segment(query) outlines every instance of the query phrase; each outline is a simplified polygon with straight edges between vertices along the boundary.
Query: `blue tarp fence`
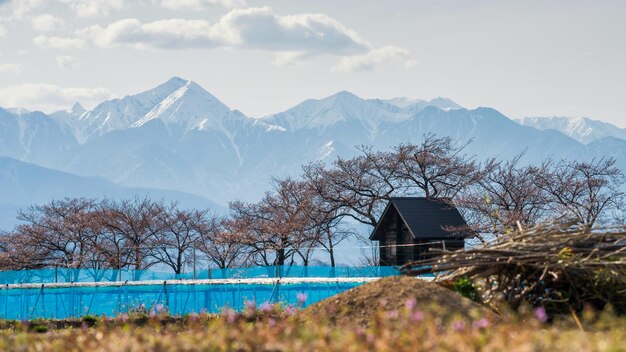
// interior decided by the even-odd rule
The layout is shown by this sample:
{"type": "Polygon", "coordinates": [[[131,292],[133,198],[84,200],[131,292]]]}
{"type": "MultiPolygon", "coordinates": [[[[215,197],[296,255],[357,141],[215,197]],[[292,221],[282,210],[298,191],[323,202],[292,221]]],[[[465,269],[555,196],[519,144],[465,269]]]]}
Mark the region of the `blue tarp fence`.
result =
{"type": "Polygon", "coordinates": [[[157,285],[144,285],[136,286],[122,283],[118,285],[86,287],[82,286],[56,287],[47,287],[43,283],[41,287],[17,288],[0,288],[0,319],[20,320],[77,318],[88,315],[106,316],[113,317],[128,313],[139,308],[149,312],[167,312],[173,315],[183,315],[193,313],[220,313],[226,307],[240,311],[244,309],[246,302],[254,301],[259,307],[265,302],[297,306],[301,304],[305,307],[321,300],[362,284],[363,282],[285,283],[263,284],[182,284],[174,282],[157,285]],[[298,297],[305,293],[307,298],[305,302],[299,302],[298,297]]]}
{"type": "Polygon", "coordinates": [[[100,315],[115,316],[128,313],[141,307],[149,311],[163,310],[175,315],[181,315],[197,312],[219,313],[226,307],[241,311],[247,301],[254,301],[258,306],[266,302],[287,305],[299,305],[298,294],[305,294],[307,298],[303,305],[308,305],[362,284],[368,279],[358,279],[399,275],[398,269],[393,267],[340,267],[268,266],[231,269],[214,269],[198,271],[194,276],[201,281],[193,281],[194,273],[179,275],[152,271],[75,269],[49,268],[48,269],[0,272],[0,319],[28,320],[42,318],[54,319],[75,318],[87,315],[100,315]],[[208,279],[251,279],[239,281],[206,280],[208,279]],[[320,278],[301,280],[297,278],[320,278]]]}
{"type": "Polygon", "coordinates": [[[206,269],[191,273],[178,274],[145,270],[82,269],[50,268],[32,270],[4,271],[0,272],[0,284],[46,283],[113,282],[157,280],[200,279],[234,279],[291,277],[295,278],[306,277],[346,278],[355,277],[385,277],[399,274],[398,268],[386,266],[352,267],[306,266],[263,266],[261,267],[229,268],[225,269],[206,269]]]}

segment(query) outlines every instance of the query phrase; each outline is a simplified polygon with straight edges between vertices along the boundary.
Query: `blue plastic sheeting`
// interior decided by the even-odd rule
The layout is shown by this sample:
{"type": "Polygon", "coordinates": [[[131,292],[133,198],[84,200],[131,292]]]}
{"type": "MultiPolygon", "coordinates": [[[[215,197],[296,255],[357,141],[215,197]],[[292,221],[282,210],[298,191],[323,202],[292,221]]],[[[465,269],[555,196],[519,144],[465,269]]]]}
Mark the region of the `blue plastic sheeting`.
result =
{"type": "MultiPolygon", "coordinates": [[[[194,273],[177,274],[151,271],[147,270],[124,270],[98,269],[79,269],[47,268],[35,270],[5,271],[0,272],[0,284],[40,283],[103,282],[159,280],[194,279],[194,273]]],[[[316,266],[266,266],[257,267],[222,269],[208,269],[196,271],[195,279],[261,278],[288,277],[325,277],[329,278],[348,277],[383,277],[397,275],[400,271],[395,267],[338,267],[316,266]]]]}
{"type": "Polygon", "coordinates": [[[174,315],[182,315],[194,312],[220,313],[226,307],[238,310],[243,310],[245,302],[254,301],[259,305],[266,302],[298,305],[298,294],[304,293],[307,297],[304,306],[311,304],[362,284],[358,282],[325,283],[231,284],[171,284],[134,286],[130,285],[83,287],[53,287],[25,288],[0,288],[0,319],[27,320],[40,318],[59,319],[89,315],[99,315],[114,316],[129,312],[143,305],[147,311],[166,311],[174,315]]]}

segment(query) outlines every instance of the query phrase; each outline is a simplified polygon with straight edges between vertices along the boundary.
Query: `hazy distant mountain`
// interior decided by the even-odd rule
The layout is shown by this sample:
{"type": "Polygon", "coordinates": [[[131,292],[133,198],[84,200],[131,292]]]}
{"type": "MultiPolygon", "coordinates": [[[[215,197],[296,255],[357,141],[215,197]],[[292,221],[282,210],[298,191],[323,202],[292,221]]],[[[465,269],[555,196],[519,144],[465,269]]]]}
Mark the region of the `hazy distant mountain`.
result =
{"type": "MultiPolygon", "coordinates": [[[[194,195],[168,190],[144,188],[133,188],[121,186],[99,177],[82,177],[5,157],[0,157],[0,209],[7,208],[12,209],[29,205],[47,202],[53,199],[58,199],[66,197],[78,197],[124,199],[131,199],[137,197],[149,197],[155,199],[174,200],[179,201],[181,205],[188,207],[208,207],[221,212],[223,208],[204,198],[194,195]]],[[[7,218],[3,214],[2,218],[7,218]]]]}
{"type": "Polygon", "coordinates": [[[542,130],[553,129],[561,132],[585,144],[607,137],[611,137],[626,140],[626,129],[622,129],[609,123],[584,117],[528,117],[516,120],[521,124],[533,127],[542,130]]]}
{"type": "Polygon", "coordinates": [[[22,114],[14,114],[0,107],[0,156],[7,156],[21,160],[25,160],[45,166],[58,167],[61,158],[75,148],[78,144],[72,132],[65,128],[52,118],[40,112],[26,112],[22,114]]]}
{"type": "MultiPolygon", "coordinates": [[[[596,139],[587,145],[581,142],[578,134],[567,135],[556,130],[522,125],[489,108],[465,109],[448,99],[439,98],[428,101],[399,98],[387,100],[363,99],[349,92],[341,92],[322,99],[309,99],[285,111],[258,119],[251,118],[226,106],[196,83],[175,77],[155,88],[139,94],[103,102],[88,112],[79,105],[47,116],[40,113],[16,114],[0,109],[0,155],[45,166],[76,175],[103,178],[124,186],[174,190],[200,196],[224,205],[231,200],[240,199],[255,200],[266,191],[271,176],[300,175],[302,164],[317,160],[331,161],[338,156],[351,157],[360,145],[370,145],[382,150],[403,142],[417,142],[427,133],[453,137],[461,143],[470,142],[467,151],[481,158],[493,157],[508,158],[525,151],[525,161],[538,161],[546,157],[565,158],[589,158],[626,150],[626,141],[619,139],[596,139]]],[[[64,192],[46,193],[45,189],[24,189],[24,193],[16,197],[27,202],[35,197],[53,197],[70,191],[64,187],[64,192]]],[[[104,194],[105,185],[89,183],[86,187],[98,194],[104,194]]],[[[626,168],[624,154],[615,154],[622,166],[626,168]]],[[[54,189],[55,178],[51,178],[46,189],[54,189]]],[[[590,125],[596,134],[600,125],[590,125]]]]}
{"type": "Polygon", "coordinates": [[[402,108],[404,112],[413,113],[417,113],[425,108],[430,106],[438,108],[443,110],[458,109],[463,108],[453,101],[447,98],[440,97],[430,100],[412,99],[404,97],[398,97],[400,98],[395,98],[384,100],[383,101],[396,106],[402,108]]]}

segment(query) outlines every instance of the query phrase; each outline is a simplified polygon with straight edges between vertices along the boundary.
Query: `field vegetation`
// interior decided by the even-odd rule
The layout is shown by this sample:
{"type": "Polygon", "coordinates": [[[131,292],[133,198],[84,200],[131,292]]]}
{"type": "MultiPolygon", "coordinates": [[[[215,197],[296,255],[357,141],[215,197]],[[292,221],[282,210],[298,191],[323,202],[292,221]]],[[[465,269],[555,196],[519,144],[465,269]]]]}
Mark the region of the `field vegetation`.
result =
{"type": "Polygon", "coordinates": [[[2,322],[0,333],[0,350],[7,351],[310,351],[415,351],[425,350],[460,351],[543,351],[626,351],[626,318],[612,315],[610,309],[597,313],[589,309],[582,314],[579,325],[570,317],[565,316],[549,321],[543,310],[522,309],[520,313],[506,314],[496,320],[478,315],[472,318],[456,314],[447,319],[441,319],[441,315],[432,309],[424,310],[415,301],[407,300],[401,310],[389,310],[382,306],[377,307],[378,312],[367,326],[345,323],[338,326],[330,320],[307,320],[307,311],[301,312],[289,307],[267,306],[256,307],[251,304],[244,312],[238,313],[226,309],[222,315],[193,314],[183,317],[171,317],[165,312],[157,314],[133,313],[116,317],[85,317],[81,320],[58,322],[52,321],[2,322]]]}

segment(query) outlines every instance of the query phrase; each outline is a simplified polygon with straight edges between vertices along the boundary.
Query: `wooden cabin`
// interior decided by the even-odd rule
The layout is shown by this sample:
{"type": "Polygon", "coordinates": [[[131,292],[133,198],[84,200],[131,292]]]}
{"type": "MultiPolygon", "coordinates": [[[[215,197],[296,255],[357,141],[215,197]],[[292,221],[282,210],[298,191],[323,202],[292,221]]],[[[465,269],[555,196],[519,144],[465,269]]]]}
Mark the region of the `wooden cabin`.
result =
{"type": "Polygon", "coordinates": [[[380,259],[380,265],[398,266],[416,260],[425,259],[437,254],[430,251],[431,248],[450,250],[463,249],[468,227],[466,222],[451,201],[426,198],[422,197],[398,197],[390,200],[376,226],[370,236],[370,240],[379,241],[380,259]]]}

